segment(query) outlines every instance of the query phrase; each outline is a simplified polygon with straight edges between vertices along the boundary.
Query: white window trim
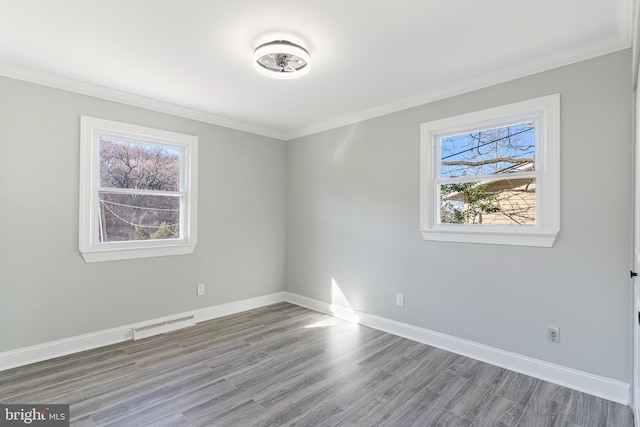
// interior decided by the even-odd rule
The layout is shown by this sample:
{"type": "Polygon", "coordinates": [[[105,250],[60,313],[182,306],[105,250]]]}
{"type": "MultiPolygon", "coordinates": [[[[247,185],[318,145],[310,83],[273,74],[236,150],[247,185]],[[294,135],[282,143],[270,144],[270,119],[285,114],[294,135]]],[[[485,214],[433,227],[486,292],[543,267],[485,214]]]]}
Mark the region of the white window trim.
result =
{"type": "Polygon", "coordinates": [[[425,240],[440,241],[547,247],[553,246],[560,228],[560,94],[551,95],[425,123],[421,124],[420,229],[425,240]],[[435,152],[437,136],[448,133],[463,132],[470,129],[490,127],[533,117],[539,117],[538,139],[536,143],[536,185],[537,209],[535,226],[506,225],[444,224],[436,223],[439,204],[435,199],[435,169],[439,154],[435,152]]]}
{"type": "Polygon", "coordinates": [[[81,116],[80,151],[79,221],[79,249],[86,263],[163,256],[188,254],[194,252],[197,240],[197,190],[198,138],[194,136],[86,116],[81,116]],[[104,134],[147,141],[182,148],[184,153],[186,170],[182,170],[186,193],[182,207],[184,211],[184,233],[180,239],[118,242],[98,242],[98,201],[97,190],[99,183],[99,136],[104,134]]]}

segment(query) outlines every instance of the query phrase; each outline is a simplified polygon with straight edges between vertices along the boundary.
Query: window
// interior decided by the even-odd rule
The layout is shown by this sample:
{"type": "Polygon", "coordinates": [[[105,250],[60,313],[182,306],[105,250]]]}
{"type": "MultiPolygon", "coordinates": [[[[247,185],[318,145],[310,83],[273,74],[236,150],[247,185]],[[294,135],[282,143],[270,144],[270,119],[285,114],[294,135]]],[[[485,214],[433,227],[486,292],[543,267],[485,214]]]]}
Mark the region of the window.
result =
{"type": "Polygon", "coordinates": [[[425,240],[533,246],[552,247],[559,229],[559,94],[548,96],[421,124],[421,230],[425,240]]]}
{"type": "Polygon", "coordinates": [[[196,240],[197,184],[197,137],[90,117],[81,116],[81,142],[79,242],[80,250],[86,262],[105,261],[192,253],[195,247],[196,240]]]}

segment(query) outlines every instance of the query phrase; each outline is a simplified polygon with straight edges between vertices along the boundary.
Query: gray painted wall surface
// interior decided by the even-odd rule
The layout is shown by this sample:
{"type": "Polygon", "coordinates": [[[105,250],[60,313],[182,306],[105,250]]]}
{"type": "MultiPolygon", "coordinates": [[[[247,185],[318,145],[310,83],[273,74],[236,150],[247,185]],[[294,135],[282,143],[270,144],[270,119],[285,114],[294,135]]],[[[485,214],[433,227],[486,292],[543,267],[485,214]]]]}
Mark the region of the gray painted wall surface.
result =
{"type": "Polygon", "coordinates": [[[356,124],[291,141],[287,150],[287,290],[326,302],[332,302],[331,284],[334,279],[354,309],[629,383],[631,376],[632,290],[629,277],[632,241],[632,98],[630,50],[627,50],[356,124]],[[561,96],[561,231],[553,248],[541,248],[434,242],[424,242],[419,231],[419,123],[559,92],[561,96]],[[551,344],[546,338],[547,326],[560,327],[561,344],[551,344]],[[404,309],[395,305],[395,293],[405,293],[406,303],[404,309]]]}
{"type": "Polygon", "coordinates": [[[285,184],[285,143],[259,136],[6,78],[0,78],[0,333],[0,352],[97,331],[182,312],[282,291],[284,286],[285,184]],[[78,250],[79,118],[82,114],[199,136],[199,199],[198,244],[193,255],[85,264],[78,250]],[[196,283],[206,283],[206,296],[196,297],[196,283]]]}
{"type": "Polygon", "coordinates": [[[0,352],[111,328],[153,318],[286,290],[331,303],[331,283],[334,279],[355,309],[626,382],[631,381],[632,301],[629,277],[632,229],[632,99],[630,51],[625,51],[286,143],[259,136],[15,80],[0,78],[0,352]],[[562,198],[561,231],[553,249],[425,242],[419,232],[419,125],[423,122],[558,92],[562,95],[562,198]],[[78,251],[78,206],[79,116],[83,114],[196,135],[200,137],[198,245],[193,255],[85,264],[78,251]],[[546,326],[560,327],[562,343],[558,345],[546,342],[546,326]],[[395,307],[395,292],[406,294],[406,308],[395,307]],[[207,295],[195,297],[195,284],[207,283],[207,295]]]}

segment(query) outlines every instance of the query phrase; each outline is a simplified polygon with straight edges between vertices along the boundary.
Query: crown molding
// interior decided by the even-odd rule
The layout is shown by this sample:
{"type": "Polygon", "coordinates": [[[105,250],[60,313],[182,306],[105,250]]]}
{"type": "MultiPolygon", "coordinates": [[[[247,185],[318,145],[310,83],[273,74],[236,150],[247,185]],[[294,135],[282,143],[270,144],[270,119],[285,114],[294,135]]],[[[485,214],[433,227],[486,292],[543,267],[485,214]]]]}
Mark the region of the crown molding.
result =
{"type": "MultiPolygon", "coordinates": [[[[571,51],[566,51],[558,55],[549,55],[537,60],[527,62],[505,69],[475,77],[449,86],[438,88],[358,112],[354,114],[287,132],[280,131],[229,119],[209,113],[178,105],[51,74],[22,67],[0,61],[0,75],[11,78],[51,87],[155,111],[285,141],[293,140],[314,134],[371,119],[503,83],[629,48],[632,46],[632,38],[636,39],[640,36],[636,27],[629,17],[627,25],[623,25],[622,33],[588,46],[581,46],[571,51]]],[[[637,62],[636,43],[634,43],[634,61],[637,62]]],[[[623,3],[633,10],[633,3],[623,3]]],[[[637,74],[637,63],[633,69],[637,74]]]]}
{"type": "Polygon", "coordinates": [[[418,94],[334,120],[321,123],[285,134],[285,140],[289,141],[325,131],[379,117],[444,99],[496,85],[594,58],[626,49],[631,46],[630,36],[619,35],[585,47],[581,47],[558,55],[549,55],[536,60],[523,63],[516,66],[479,76],[445,87],[438,88],[418,94]]]}
{"type": "Polygon", "coordinates": [[[0,76],[6,77],[76,93],[168,114],[254,134],[282,140],[287,136],[283,133],[275,130],[229,119],[209,113],[186,107],[101,86],[44,72],[34,70],[0,61],[0,76]]]}

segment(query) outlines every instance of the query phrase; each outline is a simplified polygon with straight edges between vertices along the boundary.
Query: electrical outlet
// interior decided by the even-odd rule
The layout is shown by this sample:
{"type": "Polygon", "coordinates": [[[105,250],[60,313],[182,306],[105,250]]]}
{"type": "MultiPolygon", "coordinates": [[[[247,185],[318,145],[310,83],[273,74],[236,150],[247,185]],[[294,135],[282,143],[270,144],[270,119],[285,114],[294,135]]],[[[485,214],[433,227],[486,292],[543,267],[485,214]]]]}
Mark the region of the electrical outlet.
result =
{"type": "Polygon", "coordinates": [[[396,305],[402,307],[404,307],[404,294],[398,293],[396,295],[396,305]]]}
{"type": "Polygon", "coordinates": [[[560,341],[559,328],[555,327],[549,327],[548,330],[548,340],[554,343],[559,343],[560,341]]]}
{"type": "Polygon", "coordinates": [[[197,287],[197,296],[201,296],[205,294],[205,284],[198,284],[197,287]]]}

